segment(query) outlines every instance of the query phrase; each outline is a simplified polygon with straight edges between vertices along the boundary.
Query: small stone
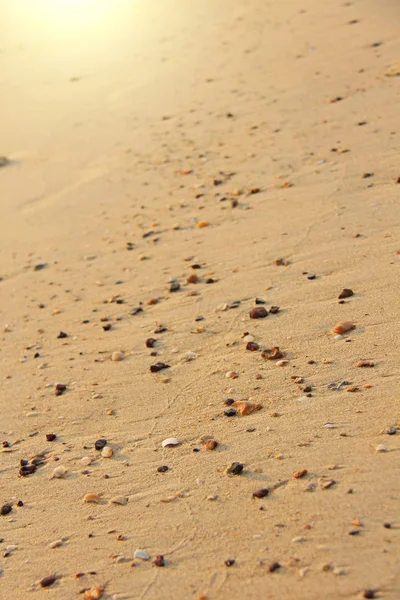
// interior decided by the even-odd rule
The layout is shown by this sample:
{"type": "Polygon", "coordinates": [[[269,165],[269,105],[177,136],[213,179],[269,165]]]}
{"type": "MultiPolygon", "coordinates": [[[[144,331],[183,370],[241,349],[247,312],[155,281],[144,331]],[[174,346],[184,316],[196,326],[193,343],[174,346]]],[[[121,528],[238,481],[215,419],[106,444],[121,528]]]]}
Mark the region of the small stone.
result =
{"type": "Polygon", "coordinates": [[[224,562],[227,567],[230,567],[234,565],[235,563],[235,559],[226,559],[224,562]]]}
{"type": "Polygon", "coordinates": [[[396,426],[392,426],[388,428],[387,428],[385,432],[388,435],[395,435],[397,432],[397,428],[396,426]]]}
{"type": "Polygon", "coordinates": [[[292,478],[298,479],[303,478],[306,474],[307,476],[308,470],[304,468],[301,468],[294,472],[292,476],[294,477],[292,478]]]}
{"type": "Polygon", "coordinates": [[[64,466],[60,465],[61,466],[56,467],[53,472],[53,477],[56,478],[60,478],[60,479],[64,477],[67,471],[67,470],[64,466]]]}
{"type": "Polygon", "coordinates": [[[205,443],[205,448],[208,450],[213,450],[218,446],[218,442],[216,440],[212,439],[207,439],[205,443]]]}
{"type": "Polygon", "coordinates": [[[371,368],[375,366],[374,362],[369,360],[361,360],[356,363],[356,367],[361,368],[371,368]]]}
{"type": "Polygon", "coordinates": [[[305,488],[305,492],[306,491],[310,492],[315,491],[316,487],[316,484],[314,482],[308,482],[305,488]]]}
{"type": "Polygon", "coordinates": [[[246,349],[253,352],[259,350],[259,345],[255,342],[248,342],[246,346],[246,349]]]}
{"type": "Polygon", "coordinates": [[[312,280],[316,279],[316,275],[314,274],[307,274],[307,279],[312,280]]]}
{"type": "Polygon", "coordinates": [[[333,571],[333,574],[338,576],[342,576],[347,574],[347,569],[343,567],[334,567],[332,573],[333,571]]]}
{"type": "Polygon", "coordinates": [[[66,390],[67,386],[65,384],[57,383],[55,387],[55,395],[57,396],[61,396],[66,390]]]}
{"type": "Polygon", "coordinates": [[[90,457],[87,456],[80,459],[80,463],[84,466],[88,466],[90,465],[92,461],[91,457],[90,457]]]}
{"type": "Polygon", "coordinates": [[[59,339],[63,339],[68,337],[68,334],[62,331],[61,330],[57,337],[59,339]]]}
{"type": "Polygon", "coordinates": [[[244,466],[244,465],[239,462],[234,462],[229,466],[227,467],[226,472],[228,474],[235,475],[239,475],[242,473],[244,466]]]}
{"type": "Polygon", "coordinates": [[[286,360],[280,360],[275,363],[275,366],[280,367],[282,367],[288,364],[288,361],[286,360]]]}
{"type": "Polygon", "coordinates": [[[51,442],[55,440],[57,436],[54,434],[46,434],[46,440],[49,442],[51,442]]]}
{"type": "Polygon", "coordinates": [[[327,479],[329,480],[324,480],[320,481],[320,487],[323,489],[328,489],[332,487],[332,486],[336,484],[336,481],[332,479],[327,479]]]}
{"type": "Polygon", "coordinates": [[[153,564],[158,567],[163,567],[165,566],[165,562],[164,557],[163,555],[157,555],[155,559],[153,560],[153,564]]]}
{"type": "Polygon", "coordinates": [[[263,306],[259,306],[254,308],[250,311],[249,315],[251,319],[257,319],[264,318],[268,316],[268,312],[263,306]]]}
{"type": "Polygon", "coordinates": [[[93,493],[89,493],[84,496],[83,501],[86,503],[94,503],[98,504],[99,503],[101,499],[99,495],[93,493]]]}
{"type": "Polygon", "coordinates": [[[111,447],[107,446],[106,446],[102,449],[101,453],[102,457],[107,458],[109,458],[113,456],[113,451],[111,447]]]}
{"type": "Polygon", "coordinates": [[[123,352],[118,351],[114,351],[112,354],[111,359],[112,361],[117,362],[121,361],[124,359],[124,355],[123,352]]]}
{"type": "Polygon", "coordinates": [[[228,371],[227,373],[226,371],[225,377],[228,378],[233,379],[237,379],[239,376],[236,372],[232,371],[228,371]]]}
{"type": "Polygon", "coordinates": [[[163,439],[162,446],[163,448],[168,447],[172,447],[180,445],[180,442],[175,438],[168,438],[164,440],[163,439]]]}
{"type": "Polygon", "coordinates": [[[5,516],[9,514],[12,510],[12,505],[8,504],[4,504],[1,508],[0,510],[0,514],[3,516],[5,516]]]}
{"type": "Polygon", "coordinates": [[[255,341],[255,340],[254,336],[250,335],[251,334],[246,334],[243,338],[242,340],[244,344],[247,344],[255,341]]]}
{"type": "Polygon", "coordinates": [[[57,579],[58,578],[54,575],[49,576],[45,577],[40,581],[40,585],[43,589],[44,588],[51,586],[57,579]]]}
{"type": "Polygon", "coordinates": [[[107,442],[107,440],[105,439],[100,439],[96,441],[94,445],[96,450],[100,451],[101,450],[106,446],[107,442]]]}
{"type": "Polygon", "coordinates": [[[122,496],[116,496],[110,499],[109,503],[111,504],[122,505],[126,505],[128,502],[128,498],[124,496],[120,495],[122,496]]]}
{"type": "Polygon", "coordinates": [[[59,539],[60,540],[56,540],[50,543],[49,546],[50,549],[54,549],[62,546],[63,544],[63,540],[59,539]]]}
{"type": "Polygon", "coordinates": [[[341,321],[337,323],[333,329],[333,333],[340,334],[342,334],[354,329],[356,327],[355,326],[352,322],[348,321],[341,321]]]}
{"type": "Polygon", "coordinates": [[[236,415],[237,415],[237,413],[236,409],[230,408],[224,412],[224,415],[228,417],[232,417],[236,415]]]}
{"type": "Polygon", "coordinates": [[[261,410],[262,406],[263,405],[254,403],[247,401],[236,401],[232,403],[232,405],[241,415],[248,415],[255,411],[261,410]]]}
{"type": "Polygon", "coordinates": [[[150,556],[148,552],[144,550],[140,549],[136,549],[133,555],[134,560],[135,559],[141,559],[145,561],[150,560],[150,556]]]}
{"type": "Polygon", "coordinates": [[[165,465],[164,465],[157,467],[157,472],[162,473],[167,472],[169,469],[169,467],[165,465]]]}
{"type": "Polygon", "coordinates": [[[269,495],[269,489],[267,488],[262,488],[253,492],[252,497],[254,498],[258,498],[260,499],[265,497],[269,495]]]}
{"type": "Polygon", "coordinates": [[[291,540],[291,543],[301,543],[307,540],[306,539],[304,536],[297,536],[291,540]]]}
{"type": "Polygon", "coordinates": [[[171,293],[179,291],[181,287],[180,283],[176,281],[174,281],[170,284],[170,288],[169,289],[171,293]]]}
{"type": "Polygon", "coordinates": [[[376,597],[376,593],[374,590],[370,589],[367,589],[362,592],[362,597],[368,599],[375,599],[376,597]]]}
{"type": "Polygon", "coordinates": [[[94,587],[85,591],[83,596],[83,600],[100,600],[104,592],[104,588],[98,587],[94,587]]]}
{"type": "Polygon", "coordinates": [[[345,288],[339,293],[338,298],[338,299],[342,299],[350,297],[354,295],[354,293],[351,289],[345,288]]]}
{"type": "Polygon", "coordinates": [[[159,362],[155,364],[150,366],[150,371],[153,373],[155,373],[165,369],[170,368],[170,365],[166,364],[162,362],[159,362]]]}
{"type": "Polygon", "coordinates": [[[377,453],[383,453],[388,452],[388,448],[383,444],[379,444],[375,449],[377,453]]]}
{"type": "Polygon", "coordinates": [[[187,277],[186,282],[189,284],[193,284],[197,283],[199,279],[198,275],[193,273],[187,277]]]}
{"type": "Polygon", "coordinates": [[[148,338],[146,341],[146,347],[151,348],[153,348],[157,340],[153,338],[148,338]]]}
{"type": "Polygon", "coordinates": [[[272,573],[281,568],[281,566],[278,562],[274,562],[270,564],[268,568],[268,571],[272,573]]]}

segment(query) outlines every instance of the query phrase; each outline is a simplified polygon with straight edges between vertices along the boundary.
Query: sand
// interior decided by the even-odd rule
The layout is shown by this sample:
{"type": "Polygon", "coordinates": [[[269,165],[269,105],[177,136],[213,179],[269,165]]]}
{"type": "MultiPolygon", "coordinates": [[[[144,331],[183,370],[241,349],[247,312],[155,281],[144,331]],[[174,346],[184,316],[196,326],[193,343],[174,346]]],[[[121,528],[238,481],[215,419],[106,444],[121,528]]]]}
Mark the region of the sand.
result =
{"type": "Polygon", "coordinates": [[[242,1],[69,2],[3,0],[0,27],[1,153],[11,161],[0,169],[1,203],[0,239],[1,411],[0,503],[13,506],[1,519],[0,598],[83,598],[82,591],[96,587],[105,599],[327,599],[367,597],[400,598],[399,553],[399,325],[399,107],[400,11],[395,2],[242,1]],[[227,398],[262,404],[262,408],[247,415],[225,416],[227,398]],[[260,320],[248,317],[257,297],[281,310],[260,320]],[[43,460],[32,475],[19,476],[20,462],[42,454],[43,460]],[[284,353],[282,367],[260,354],[275,345],[284,353]],[[351,321],[356,327],[337,340],[332,328],[341,320],[351,321]],[[103,437],[114,454],[105,459],[93,444],[103,437]],[[225,473],[233,461],[245,465],[240,476],[225,473]],[[248,331],[260,350],[247,351],[243,338],[248,331]],[[208,451],[200,436],[211,436],[219,445],[208,451]],[[47,590],[38,583],[46,576],[57,576],[47,590]],[[341,289],[350,288],[355,294],[339,303],[341,289]],[[155,374],[149,370],[158,361],[170,367],[155,374]],[[147,551],[150,561],[132,557],[137,549],[147,551]],[[162,448],[165,438],[176,438],[180,445],[162,448]],[[84,503],[85,494],[97,494],[99,503],[84,503]],[[164,555],[165,567],[152,564],[157,555],[164,555]],[[360,359],[373,362],[372,368],[356,367],[360,359]],[[267,488],[268,496],[252,498],[255,491],[267,488]],[[181,284],[178,292],[169,291],[174,278],[181,284]],[[109,503],[115,496],[127,499],[125,504],[109,503]],[[301,479],[292,476],[300,468],[308,471],[301,479]],[[121,351],[123,360],[111,361],[112,353],[121,351]],[[147,338],[156,338],[153,349],[145,346],[147,338]],[[56,396],[56,383],[67,386],[56,396]],[[186,282],[195,273],[198,283],[186,282]]]}

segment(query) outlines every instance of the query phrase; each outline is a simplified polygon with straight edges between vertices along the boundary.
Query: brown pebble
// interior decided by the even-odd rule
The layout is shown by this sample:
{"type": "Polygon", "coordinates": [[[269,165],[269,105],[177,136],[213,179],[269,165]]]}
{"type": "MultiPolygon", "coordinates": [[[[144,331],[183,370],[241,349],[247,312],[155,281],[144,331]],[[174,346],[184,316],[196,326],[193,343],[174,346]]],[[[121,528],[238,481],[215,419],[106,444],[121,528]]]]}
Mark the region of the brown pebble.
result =
{"type": "Polygon", "coordinates": [[[281,568],[281,566],[278,562],[274,562],[270,564],[268,568],[268,571],[272,573],[281,568]]]}
{"type": "Polygon", "coordinates": [[[44,588],[51,586],[57,579],[57,576],[53,575],[45,577],[40,581],[40,585],[43,589],[44,588]]]}
{"type": "Polygon", "coordinates": [[[345,288],[339,293],[338,298],[338,299],[342,299],[350,297],[354,295],[354,293],[351,289],[345,288]]]}
{"type": "Polygon", "coordinates": [[[112,353],[111,360],[115,362],[122,361],[124,357],[124,355],[123,353],[119,351],[116,351],[112,353]]]}
{"type": "Polygon", "coordinates": [[[361,360],[356,363],[356,367],[362,368],[366,367],[367,368],[371,368],[375,366],[374,362],[367,360],[361,360]]]}
{"type": "Polygon", "coordinates": [[[242,415],[248,415],[255,411],[261,410],[262,406],[263,405],[254,403],[247,401],[233,401],[232,406],[242,415]]]}
{"type": "Polygon", "coordinates": [[[100,587],[93,587],[93,588],[86,590],[83,597],[84,600],[98,600],[102,597],[104,592],[104,588],[100,587]]]}
{"type": "Polygon", "coordinates": [[[155,364],[150,366],[150,370],[153,374],[154,373],[158,372],[164,369],[170,368],[170,365],[168,365],[162,362],[159,362],[155,364]]]}
{"type": "Polygon", "coordinates": [[[292,476],[294,477],[292,478],[298,479],[303,478],[306,474],[307,476],[308,470],[304,468],[301,468],[294,472],[292,476]]]}
{"type": "Polygon", "coordinates": [[[55,440],[57,436],[56,435],[51,433],[52,434],[46,434],[46,440],[50,442],[54,441],[55,440]]]}
{"type": "Polygon", "coordinates": [[[191,274],[191,275],[187,277],[186,282],[189,284],[194,284],[198,282],[199,278],[196,274],[191,274]]]}
{"type": "Polygon", "coordinates": [[[284,353],[281,352],[278,346],[276,346],[271,349],[267,349],[262,352],[261,355],[262,357],[267,359],[268,360],[278,360],[284,357],[284,353]]]}
{"type": "Polygon", "coordinates": [[[5,504],[1,507],[0,512],[0,514],[3,516],[5,516],[9,514],[12,510],[12,506],[9,504],[5,504]]]}
{"type": "Polygon", "coordinates": [[[348,321],[341,321],[337,323],[333,329],[333,332],[337,334],[342,334],[347,332],[355,328],[355,326],[352,322],[348,321]]]}
{"type": "Polygon", "coordinates": [[[67,388],[67,386],[63,384],[59,383],[57,383],[55,389],[55,395],[58,396],[62,395],[67,388]]]}
{"type": "Polygon", "coordinates": [[[255,342],[248,342],[246,346],[246,349],[253,352],[256,351],[258,351],[259,347],[259,345],[255,342]]]}
{"type": "Polygon", "coordinates": [[[205,443],[205,448],[208,450],[213,450],[218,446],[218,442],[216,440],[212,439],[208,439],[205,443]]]}
{"type": "Polygon", "coordinates": [[[267,488],[262,488],[253,492],[252,497],[254,498],[258,498],[260,499],[266,497],[269,493],[269,489],[267,488]]]}
{"type": "Polygon", "coordinates": [[[370,599],[375,599],[376,597],[376,593],[374,590],[370,589],[367,589],[363,591],[362,596],[363,598],[370,599]]]}
{"type": "Polygon", "coordinates": [[[89,493],[84,496],[83,501],[86,503],[99,503],[101,499],[97,494],[91,493],[89,493]]]}
{"type": "Polygon", "coordinates": [[[157,340],[153,338],[148,338],[146,341],[146,347],[151,348],[153,348],[157,340]]]}
{"type": "Polygon", "coordinates": [[[251,319],[255,319],[264,318],[268,316],[268,311],[262,306],[257,306],[259,307],[255,307],[250,311],[249,315],[251,319]]]}
{"type": "Polygon", "coordinates": [[[165,566],[165,562],[164,557],[163,555],[157,555],[155,559],[153,560],[153,564],[158,567],[163,567],[165,566]]]}
{"type": "MultiPolygon", "coordinates": [[[[274,260],[273,263],[276,266],[287,266],[289,263],[290,262],[282,258],[278,258],[274,260]]],[[[284,183],[283,185],[285,185],[284,183]]]]}

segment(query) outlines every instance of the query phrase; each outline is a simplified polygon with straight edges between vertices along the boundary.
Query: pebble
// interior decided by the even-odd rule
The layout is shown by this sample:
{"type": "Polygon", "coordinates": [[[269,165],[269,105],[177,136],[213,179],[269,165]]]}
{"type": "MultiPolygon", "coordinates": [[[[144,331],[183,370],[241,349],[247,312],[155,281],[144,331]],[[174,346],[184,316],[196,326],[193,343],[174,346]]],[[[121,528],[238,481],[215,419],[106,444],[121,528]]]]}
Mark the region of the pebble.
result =
{"type": "Polygon", "coordinates": [[[356,327],[355,326],[352,322],[348,321],[340,321],[334,326],[333,331],[334,333],[338,334],[342,334],[354,329],[356,327]]]}
{"type": "Polygon", "coordinates": [[[117,351],[115,351],[112,353],[111,360],[115,362],[121,361],[124,359],[124,355],[123,352],[117,351]]]}
{"type": "Polygon", "coordinates": [[[57,436],[54,434],[46,434],[46,440],[50,442],[51,442],[55,440],[57,436]]]}
{"type": "Polygon", "coordinates": [[[242,415],[248,415],[255,411],[261,410],[262,406],[263,405],[254,403],[247,401],[233,401],[232,406],[242,415]]]}
{"type": "Polygon", "coordinates": [[[61,466],[56,467],[53,472],[53,477],[56,478],[63,478],[65,475],[67,471],[67,470],[64,466],[60,465],[61,466]]]}
{"type": "Polygon", "coordinates": [[[107,446],[106,446],[102,449],[101,453],[102,457],[107,458],[109,458],[113,456],[113,451],[111,447],[107,446]]]}
{"type": "Polygon", "coordinates": [[[306,539],[304,536],[297,536],[291,540],[291,543],[301,543],[307,540],[306,539]]]}
{"type": "Polygon", "coordinates": [[[96,587],[94,587],[90,589],[85,591],[83,596],[83,600],[100,600],[103,595],[104,591],[104,588],[96,587]]]}
{"type": "Polygon", "coordinates": [[[334,339],[338,341],[343,340],[344,338],[344,336],[340,334],[338,334],[334,336],[334,339]]]}
{"type": "Polygon", "coordinates": [[[111,498],[109,502],[110,504],[125,505],[128,503],[128,498],[124,496],[116,496],[112,498],[111,498]]]}
{"type": "Polygon", "coordinates": [[[163,440],[162,445],[163,448],[168,447],[172,447],[180,445],[180,442],[175,438],[165,438],[167,439],[163,440]]]}
{"type": "Polygon", "coordinates": [[[141,559],[146,561],[151,559],[149,553],[144,550],[140,549],[136,549],[133,555],[134,560],[135,559],[141,559]]]}
{"type": "Polygon", "coordinates": [[[278,562],[274,562],[270,564],[268,568],[268,571],[272,573],[281,568],[281,566],[278,562]]]}
{"type": "Polygon", "coordinates": [[[363,590],[362,595],[363,598],[370,599],[374,599],[377,597],[375,591],[371,589],[365,589],[367,590],[363,590]]]}
{"type": "Polygon", "coordinates": [[[240,475],[243,471],[244,465],[239,462],[234,462],[229,466],[227,467],[226,472],[227,474],[236,475],[240,475]]]}
{"type": "Polygon", "coordinates": [[[377,453],[383,453],[388,452],[388,448],[383,444],[379,444],[375,449],[377,453]]]}
{"type": "Polygon", "coordinates": [[[0,514],[3,516],[5,516],[9,514],[12,510],[12,506],[9,504],[5,504],[1,507],[0,512],[0,514]]]}
{"type": "Polygon", "coordinates": [[[92,460],[90,457],[87,456],[80,459],[80,463],[84,466],[89,466],[91,464],[92,460]]]}
{"type": "Polygon", "coordinates": [[[205,443],[205,448],[208,450],[213,450],[218,446],[218,442],[216,440],[212,439],[208,439],[205,443]]]}
{"type": "Polygon", "coordinates": [[[341,576],[346,575],[348,571],[347,570],[346,568],[342,567],[334,567],[333,572],[334,575],[341,576]]]}
{"type": "Polygon", "coordinates": [[[101,450],[106,446],[107,442],[107,440],[102,438],[102,439],[97,440],[94,445],[96,450],[100,451],[101,450]]]}
{"type": "Polygon", "coordinates": [[[306,484],[305,491],[311,492],[315,490],[316,488],[316,484],[314,482],[310,482],[306,484]]]}
{"type": "Polygon", "coordinates": [[[225,375],[226,378],[235,379],[239,377],[239,375],[234,371],[227,371],[225,375]]]}
{"type": "Polygon", "coordinates": [[[170,284],[170,288],[169,289],[171,293],[179,291],[181,287],[180,283],[176,281],[174,281],[170,284]]]}
{"type": "Polygon", "coordinates": [[[157,472],[163,473],[168,471],[169,469],[169,467],[165,465],[164,465],[157,467],[157,472]]]}
{"type": "Polygon", "coordinates": [[[153,373],[155,373],[165,369],[170,368],[170,365],[166,364],[162,362],[159,362],[155,364],[150,366],[150,371],[153,373]]]}
{"type": "Polygon", "coordinates": [[[361,360],[356,363],[356,367],[361,368],[371,368],[375,366],[374,363],[374,362],[367,360],[361,360]]]}
{"type": "Polygon", "coordinates": [[[288,362],[287,360],[280,360],[275,363],[275,365],[278,367],[282,367],[289,363],[288,362]]]}
{"type": "Polygon", "coordinates": [[[233,566],[235,563],[235,559],[226,559],[224,562],[227,567],[233,566]]]}
{"type": "Polygon", "coordinates": [[[158,567],[163,567],[165,566],[165,562],[164,557],[163,555],[157,555],[155,559],[153,560],[153,564],[158,567]]]}
{"type": "Polygon", "coordinates": [[[224,410],[224,415],[228,417],[232,417],[236,415],[237,415],[237,413],[236,409],[231,408],[225,411],[224,410]]]}
{"type": "Polygon", "coordinates": [[[303,478],[306,474],[307,476],[308,470],[304,468],[301,468],[294,472],[292,476],[294,477],[292,478],[298,479],[303,478]]]}
{"type": "Polygon", "coordinates": [[[342,299],[350,297],[354,295],[354,293],[351,289],[345,288],[339,293],[338,298],[338,299],[342,299]]]}
{"type": "Polygon", "coordinates": [[[88,493],[83,497],[83,501],[86,503],[99,503],[101,499],[97,494],[92,493],[88,493]]]}
{"type": "Polygon", "coordinates": [[[40,581],[40,585],[43,589],[44,588],[51,586],[57,579],[58,578],[54,575],[49,576],[45,577],[40,581]]]}
{"type": "Polygon", "coordinates": [[[254,342],[255,340],[254,336],[248,334],[244,336],[242,340],[244,344],[245,343],[246,344],[254,342]]]}
{"type": "Polygon", "coordinates": [[[268,316],[268,312],[265,308],[264,306],[256,306],[258,307],[254,307],[250,312],[249,315],[251,319],[257,319],[264,318],[268,316]]]}
{"type": "Polygon", "coordinates": [[[254,498],[258,498],[260,499],[265,497],[269,495],[269,489],[267,488],[262,488],[253,492],[252,497],[254,498]]]}
{"type": "Polygon", "coordinates": [[[50,543],[49,546],[50,549],[54,549],[62,546],[63,544],[63,540],[59,539],[60,540],[56,540],[50,543]]]}

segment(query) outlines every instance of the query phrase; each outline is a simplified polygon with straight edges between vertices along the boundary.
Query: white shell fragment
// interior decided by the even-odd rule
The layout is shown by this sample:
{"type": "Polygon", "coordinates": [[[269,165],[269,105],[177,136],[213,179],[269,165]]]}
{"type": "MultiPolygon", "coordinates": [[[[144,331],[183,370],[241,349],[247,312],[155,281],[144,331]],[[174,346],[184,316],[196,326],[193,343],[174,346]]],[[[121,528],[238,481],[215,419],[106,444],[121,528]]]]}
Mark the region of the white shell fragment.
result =
{"type": "Polygon", "coordinates": [[[150,556],[147,551],[140,549],[136,549],[133,556],[135,559],[139,559],[146,560],[144,561],[150,560],[150,556]]]}
{"type": "Polygon", "coordinates": [[[175,438],[165,438],[167,439],[163,440],[162,445],[163,448],[168,447],[172,447],[177,446],[181,443],[175,438]]]}
{"type": "Polygon", "coordinates": [[[56,467],[53,472],[53,477],[56,478],[63,478],[67,471],[67,470],[64,466],[60,465],[61,466],[56,467]]]}

